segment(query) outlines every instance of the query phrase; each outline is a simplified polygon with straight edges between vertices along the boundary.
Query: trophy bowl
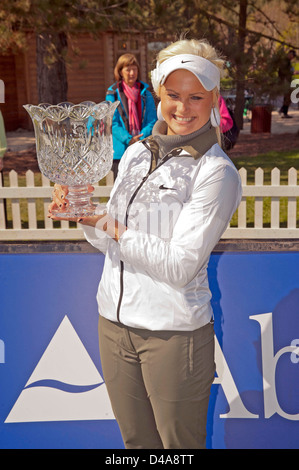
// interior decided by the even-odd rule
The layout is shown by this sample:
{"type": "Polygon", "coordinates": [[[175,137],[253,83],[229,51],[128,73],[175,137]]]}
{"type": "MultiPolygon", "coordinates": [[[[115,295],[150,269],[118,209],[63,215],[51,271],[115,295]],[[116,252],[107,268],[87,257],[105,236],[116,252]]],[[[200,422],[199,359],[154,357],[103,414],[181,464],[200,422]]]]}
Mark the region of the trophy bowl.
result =
{"type": "Polygon", "coordinates": [[[53,210],[52,214],[57,218],[74,218],[94,215],[95,207],[91,200],[92,194],[89,190],[89,186],[95,184],[106,176],[112,167],[113,159],[112,128],[112,120],[114,112],[119,103],[118,101],[113,103],[106,101],[97,104],[91,101],[87,101],[79,104],[65,102],[54,105],[44,103],[37,105],[28,104],[24,107],[31,117],[34,127],[38,165],[41,173],[54,183],[68,186],[67,198],[69,203],[64,210],[53,210]]]}

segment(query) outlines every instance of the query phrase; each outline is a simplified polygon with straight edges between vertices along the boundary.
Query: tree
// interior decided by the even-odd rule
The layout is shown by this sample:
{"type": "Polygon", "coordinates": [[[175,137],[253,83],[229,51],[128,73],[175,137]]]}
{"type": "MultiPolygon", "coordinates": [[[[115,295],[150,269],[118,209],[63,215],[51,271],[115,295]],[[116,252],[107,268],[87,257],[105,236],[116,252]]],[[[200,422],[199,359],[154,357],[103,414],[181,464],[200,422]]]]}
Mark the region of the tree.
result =
{"type": "MultiPolygon", "coordinates": [[[[141,8],[134,10],[140,24],[146,24],[153,37],[166,38],[170,40],[176,40],[179,36],[178,32],[187,32],[187,37],[206,37],[229,60],[229,73],[235,85],[236,97],[235,116],[239,127],[243,128],[244,91],[246,87],[254,88],[256,92],[275,94],[279,93],[276,63],[281,55],[282,47],[291,47],[296,49],[296,33],[293,37],[293,44],[290,40],[290,31],[298,18],[298,2],[294,0],[287,0],[283,2],[276,0],[175,0],[171,2],[167,0],[144,0],[141,8]],[[283,15],[288,22],[288,29],[281,21],[283,15]],[[279,11],[279,19],[275,18],[274,12],[279,11]]],[[[293,31],[297,32],[296,26],[293,31]]]]}
{"type": "Polygon", "coordinates": [[[285,47],[297,48],[296,39],[298,16],[298,2],[294,0],[216,0],[88,0],[1,0],[0,9],[0,52],[24,48],[26,31],[35,32],[37,39],[39,101],[55,103],[66,100],[67,91],[66,65],[69,35],[81,31],[86,31],[96,34],[104,30],[131,30],[146,32],[153,38],[172,41],[178,39],[181,33],[185,32],[187,37],[205,37],[222,52],[229,62],[229,74],[235,85],[236,91],[236,103],[235,112],[238,125],[242,129],[245,87],[255,87],[255,90],[278,92],[275,65],[285,47]],[[283,16],[288,21],[286,26],[281,20],[283,16]],[[295,33],[292,39],[292,28],[295,33]],[[275,17],[277,10],[279,15],[275,17]]]}
{"type": "Polygon", "coordinates": [[[108,28],[115,29],[127,25],[128,17],[126,10],[128,2],[119,0],[1,0],[0,11],[0,50],[2,54],[11,51],[15,52],[26,47],[26,33],[34,32],[36,36],[37,56],[37,82],[39,102],[47,102],[53,104],[67,100],[67,82],[66,65],[69,35],[81,31],[86,31],[96,34],[108,28]]]}

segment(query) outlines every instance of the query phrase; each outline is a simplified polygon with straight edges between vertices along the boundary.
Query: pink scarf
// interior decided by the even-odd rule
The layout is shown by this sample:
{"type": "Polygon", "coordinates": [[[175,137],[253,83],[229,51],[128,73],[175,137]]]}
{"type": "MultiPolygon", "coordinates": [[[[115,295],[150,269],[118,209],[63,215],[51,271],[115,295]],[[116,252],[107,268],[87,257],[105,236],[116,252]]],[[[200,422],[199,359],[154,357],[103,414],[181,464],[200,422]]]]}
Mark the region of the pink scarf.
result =
{"type": "Polygon", "coordinates": [[[122,82],[123,88],[125,95],[126,96],[128,100],[129,110],[129,119],[130,131],[131,135],[136,135],[140,134],[140,126],[138,114],[137,106],[139,95],[139,86],[135,83],[133,87],[132,88],[127,85],[123,80],[122,82]]]}

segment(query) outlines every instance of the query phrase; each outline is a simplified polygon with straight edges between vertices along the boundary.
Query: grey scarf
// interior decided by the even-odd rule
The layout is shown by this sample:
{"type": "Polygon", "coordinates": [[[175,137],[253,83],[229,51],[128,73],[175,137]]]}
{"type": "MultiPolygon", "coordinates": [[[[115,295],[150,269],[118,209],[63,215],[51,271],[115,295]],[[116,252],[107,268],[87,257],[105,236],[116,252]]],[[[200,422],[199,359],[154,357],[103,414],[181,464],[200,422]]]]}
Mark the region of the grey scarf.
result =
{"type": "Polygon", "coordinates": [[[149,144],[157,160],[161,159],[168,153],[174,149],[179,148],[186,150],[189,153],[196,159],[200,158],[211,146],[217,143],[217,137],[215,128],[211,126],[210,120],[200,129],[190,134],[182,136],[180,135],[167,135],[167,124],[163,121],[157,121],[153,129],[152,135],[146,140],[149,144]]]}

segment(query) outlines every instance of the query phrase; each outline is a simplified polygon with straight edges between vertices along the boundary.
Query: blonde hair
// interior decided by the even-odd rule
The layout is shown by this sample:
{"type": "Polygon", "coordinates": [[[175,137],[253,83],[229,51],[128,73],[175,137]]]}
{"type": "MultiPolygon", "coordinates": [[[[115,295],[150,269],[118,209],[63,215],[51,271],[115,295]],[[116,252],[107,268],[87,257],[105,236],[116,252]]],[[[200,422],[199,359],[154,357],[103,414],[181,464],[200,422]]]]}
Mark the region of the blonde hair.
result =
{"type": "Polygon", "coordinates": [[[171,44],[159,52],[156,60],[160,63],[174,56],[181,54],[191,54],[200,56],[210,61],[219,68],[221,76],[223,73],[224,62],[225,63],[224,59],[208,41],[204,39],[198,40],[192,39],[190,40],[186,39],[182,39],[171,44]]]}
{"type": "MultiPolygon", "coordinates": [[[[157,56],[157,62],[160,64],[166,60],[174,56],[182,54],[190,54],[197,55],[206,59],[213,63],[216,67],[217,66],[220,72],[220,77],[222,77],[224,72],[224,68],[225,60],[217,50],[205,39],[198,40],[194,39],[181,39],[171,44],[159,52],[157,56]]],[[[219,110],[219,104],[218,100],[219,92],[216,87],[212,92],[214,97],[214,101],[215,107],[219,110]]],[[[220,130],[218,126],[216,129],[218,142],[221,146],[221,139],[220,130]]],[[[160,96],[160,88],[157,95],[160,96]]]]}
{"type": "Polygon", "coordinates": [[[137,59],[134,54],[129,53],[125,53],[127,54],[124,54],[119,57],[114,69],[114,76],[116,80],[116,81],[120,81],[122,78],[121,72],[124,67],[133,65],[137,66],[138,70],[138,77],[139,79],[140,67],[137,59]]]}

